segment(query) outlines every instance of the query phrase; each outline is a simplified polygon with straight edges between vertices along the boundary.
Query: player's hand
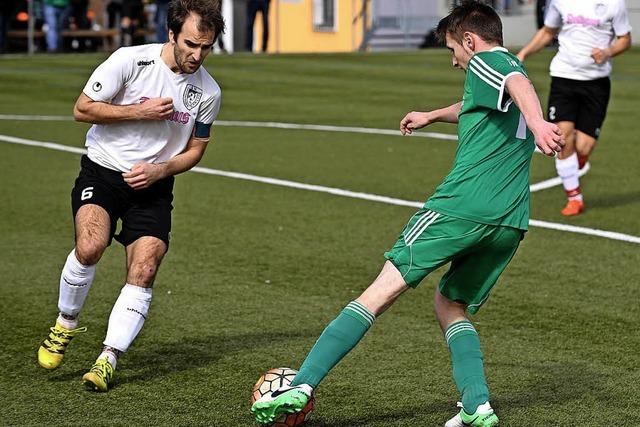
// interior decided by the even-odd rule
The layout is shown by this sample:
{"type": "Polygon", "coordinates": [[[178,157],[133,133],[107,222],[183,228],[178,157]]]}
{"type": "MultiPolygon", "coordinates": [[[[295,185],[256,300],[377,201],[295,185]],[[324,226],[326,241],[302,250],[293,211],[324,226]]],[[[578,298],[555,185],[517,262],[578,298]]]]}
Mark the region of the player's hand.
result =
{"type": "Polygon", "coordinates": [[[536,145],[546,156],[555,156],[557,152],[561,151],[565,144],[564,137],[559,127],[555,124],[542,120],[538,125],[530,129],[534,135],[536,145]]]}
{"type": "Polygon", "coordinates": [[[611,56],[610,50],[607,48],[603,49],[597,48],[593,48],[591,54],[591,56],[597,64],[602,64],[608,60],[611,56]]]}
{"type": "Polygon", "coordinates": [[[162,164],[136,163],[130,171],[122,174],[125,182],[132,188],[137,190],[147,188],[160,179],[164,178],[164,168],[162,164]]]}
{"type": "Polygon", "coordinates": [[[524,64],[525,59],[525,55],[521,53],[523,52],[521,51],[516,54],[516,55],[522,64],[523,62],[524,64]]]}
{"type": "Polygon", "coordinates": [[[165,120],[170,118],[174,111],[172,98],[150,98],[139,104],[139,119],[144,120],[165,120]]]}
{"type": "Polygon", "coordinates": [[[422,112],[418,112],[412,111],[403,118],[400,123],[400,130],[403,135],[410,135],[413,131],[424,127],[428,125],[432,122],[428,113],[422,112]]]}

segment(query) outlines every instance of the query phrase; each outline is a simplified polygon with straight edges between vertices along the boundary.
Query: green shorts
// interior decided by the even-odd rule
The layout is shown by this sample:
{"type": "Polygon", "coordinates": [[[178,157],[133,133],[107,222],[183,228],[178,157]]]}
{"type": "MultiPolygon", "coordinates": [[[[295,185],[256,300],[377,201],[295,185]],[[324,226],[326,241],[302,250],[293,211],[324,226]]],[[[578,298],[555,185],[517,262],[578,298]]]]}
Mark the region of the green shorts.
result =
{"type": "Polygon", "coordinates": [[[450,262],[451,266],[441,280],[439,286],[440,293],[448,299],[467,304],[469,313],[476,313],[487,298],[493,286],[514,255],[525,232],[512,227],[488,225],[449,216],[426,209],[421,209],[410,219],[393,248],[384,254],[385,258],[391,261],[401,273],[407,285],[414,288],[430,273],[441,266],[450,262]]]}

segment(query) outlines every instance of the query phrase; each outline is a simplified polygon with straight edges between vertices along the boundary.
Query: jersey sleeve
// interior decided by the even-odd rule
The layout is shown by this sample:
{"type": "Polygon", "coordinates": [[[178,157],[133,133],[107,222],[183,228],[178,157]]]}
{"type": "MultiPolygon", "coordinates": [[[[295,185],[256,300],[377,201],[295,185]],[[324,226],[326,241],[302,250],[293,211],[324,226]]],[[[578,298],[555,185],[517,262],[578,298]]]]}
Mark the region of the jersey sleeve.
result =
{"type": "Polygon", "coordinates": [[[503,112],[507,111],[512,101],[506,89],[506,82],[509,77],[515,74],[527,75],[516,57],[497,52],[485,52],[474,55],[469,61],[467,73],[467,77],[474,104],[478,106],[489,108],[503,112]]]}
{"type": "Polygon", "coordinates": [[[547,2],[545,9],[544,18],[544,26],[551,28],[561,28],[563,23],[561,14],[558,8],[556,0],[552,0],[547,2]]]}
{"type": "Polygon", "coordinates": [[[102,102],[110,102],[120,91],[131,77],[133,73],[133,60],[122,49],[118,49],[105,61],[96,68],[87,82],[83,90],[84,94],[95,101],[102,102]]]}
{"type": "Polygon", "coordinates": [[[629,22],[628,14],[626,6],[624,0],[620,0],[618,3],[618,7],[616,12],[613,18],[612,23],[613,29],[616,36],[622,36],[631,32],[632,28],[629,22]]]}

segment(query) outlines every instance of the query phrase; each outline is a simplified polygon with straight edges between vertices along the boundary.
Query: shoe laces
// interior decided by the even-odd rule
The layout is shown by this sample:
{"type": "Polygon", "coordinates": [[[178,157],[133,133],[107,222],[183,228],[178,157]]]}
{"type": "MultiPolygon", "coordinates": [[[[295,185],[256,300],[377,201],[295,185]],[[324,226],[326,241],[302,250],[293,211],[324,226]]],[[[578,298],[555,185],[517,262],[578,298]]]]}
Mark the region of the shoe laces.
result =
{"type": "Polygon", "coordinates": [[[100,358],[95,362],[90,371],[97,375],[99,377],[106,383],[109,382],[113,374],[113,368],[106,358],[100,358]]]}
{"type": "Polygon", "coordinates": [[[84,327],[72,329],[65,329],[60,327],[56,324],[55,326],[50,328],[51,333],[49,335],[48,340],[48,344],[45,340],[45,345],[49,350],[56,351],[64,350],[70,341],[76,334],[86,332],[88,328],[84,327]]]}

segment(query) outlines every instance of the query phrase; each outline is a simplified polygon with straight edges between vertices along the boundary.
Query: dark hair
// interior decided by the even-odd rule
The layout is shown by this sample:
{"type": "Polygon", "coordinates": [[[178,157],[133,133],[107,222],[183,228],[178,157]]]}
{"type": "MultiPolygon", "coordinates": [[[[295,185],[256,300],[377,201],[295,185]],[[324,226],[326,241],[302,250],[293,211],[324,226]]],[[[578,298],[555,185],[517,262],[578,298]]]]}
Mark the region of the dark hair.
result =
{"type": "Polygon", "coordinates": [[[168,6],[167,25],[168,29],[172,31],[176,39],[181,31],[184,23],[188,16],[193,13],[199,16],[198,31],[212,31],[214,34],[214,42],[221,33],[225,32],[225,23],[221,13],[221,4],[220,0],[171,0],[168,6]]]}
{"type": "Polygon", "coordinates": [[[452,9],[450,14],[439,21],[436,31],[438,37],[444,44],[446,40],[447,33],[455,40],[461,44],[464,32],[471,32],[477,35],[486,42],[491,43],[496,43],[502,46],[503,44],[502,23],[499,16],[492,7],[474,0],[464,0],[462,3],[452,9]]]}

